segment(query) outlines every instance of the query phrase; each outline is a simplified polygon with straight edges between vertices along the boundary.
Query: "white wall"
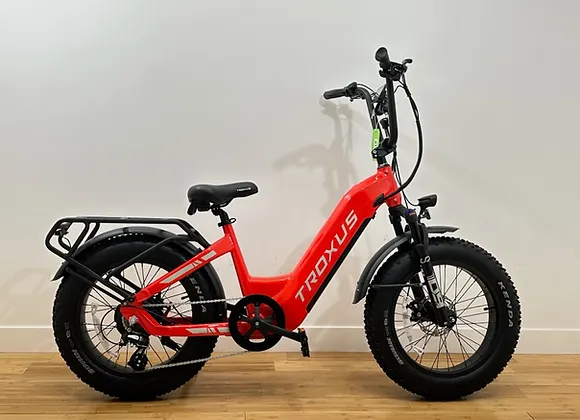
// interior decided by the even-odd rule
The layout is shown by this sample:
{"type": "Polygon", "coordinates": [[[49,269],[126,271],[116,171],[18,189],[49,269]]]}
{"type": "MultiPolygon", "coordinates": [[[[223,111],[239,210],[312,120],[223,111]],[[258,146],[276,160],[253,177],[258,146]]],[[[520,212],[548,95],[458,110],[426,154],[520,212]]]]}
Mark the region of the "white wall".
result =
{"type": "MultiPolygon", "coordinates": [[[[426,143],[424,164],[409,193],[412,198],[434,192],[441,198],[431,223],[459,225],[459,234],[486,247],[505,264],[517,284],[523,304],[524,330],[519,352],[580,352],[580,326],[577,315],[578,285],[577,265],[580,203],[577,186],[579,145],[577,132],[580,86],[580,29],[576,24],[580,4],[572,1],[378,1],[356,2],[341,0],[309,2],[106,1],[88,2],[58,1],[0,2],[0,250],[0,350],[51,350],[51,304],[57,284],[48,282],[60,262],[44,248],[44,235],[58,217],[76,214],[186,216],[186,190],[192,183],[252,180],[261,188],[259,195],[235,201],[229,208],[251,271],[259,275],[275,274],[292,267],[345,190],[374,171],[368,152],[370,133],[363,103],[341,106],[320,102],[321,92],[356,80],[377,86],[380,82],[373,56],[377,46],[386,45],[394,59],[414,58],[408,81],[420,108],[426,143]]],[[[355,282],[367,259],[392,233],[384,210],[368,229],[306,321],[314,349],[367,349],[362,333],[362,304],[351,306],[355,282]]],[[[400,159],[405,177],[414,163],[417,142],[410,110],[401,93],[400,159]]],[[[212,215],[202,214],[190,220],[213,240],[220,235],[212,215]]],[[[229,296],[239,296],[229,259],[218,262],[229,296]]]]}

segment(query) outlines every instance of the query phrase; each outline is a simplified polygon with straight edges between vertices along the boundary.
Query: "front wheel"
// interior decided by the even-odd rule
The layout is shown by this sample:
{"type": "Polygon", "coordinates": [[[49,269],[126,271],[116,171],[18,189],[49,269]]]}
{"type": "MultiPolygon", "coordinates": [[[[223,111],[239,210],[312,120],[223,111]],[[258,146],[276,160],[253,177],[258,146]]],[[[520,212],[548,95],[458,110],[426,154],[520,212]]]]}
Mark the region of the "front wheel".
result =
{"type": "Polygon", "coordinates": [[[490,254],[475,244],[457,238],[437,237],[429,239],[429,252],[433,266],[446,305],[455,316],[456,324],[445,327],[435,325],[433,312],[426,286],[422,286],[426,299],[415,298],[413,288],[401,286],[417,279],[424,283],[414,251],[394,254],[377,272],[366,299],[364,318],[367,340],[376,361],[389,378],[408,391],[429,399],[444,400],[457,399],[481,390],[493,381],[504,369],[514,353],[519,337],[521,320],[519,299],[513,283],[506,271],[490,254]]]}

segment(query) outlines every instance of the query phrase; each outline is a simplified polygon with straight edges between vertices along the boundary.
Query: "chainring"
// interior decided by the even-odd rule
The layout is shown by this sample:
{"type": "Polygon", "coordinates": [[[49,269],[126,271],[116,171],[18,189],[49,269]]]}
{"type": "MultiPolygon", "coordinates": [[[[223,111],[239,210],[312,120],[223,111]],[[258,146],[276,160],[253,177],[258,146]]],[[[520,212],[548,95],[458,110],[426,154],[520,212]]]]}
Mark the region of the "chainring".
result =
{"type": "Polygon", "coordinates": [[[281,340],[282,336],[276,333],[264,330],[261,326],[262,323],[267,323],[281,328],[285,328],[285,317],[284,312],[280,305],[273,299],[265,295],[254,294],[246,296],[237,302],[231,310],[228,322],[229,326],[229,331],[232,338],[239,346],[249,351],[253,351],[258,352],[267,350],[273,347],[281,340]],[[239,329],[239,322],[249,325],[249,329],[243,333],[239,329]],[[256,332],[260,332],[260,337],[251,337],[256,332]],[[269,314],[265,318],[263,317],[265,312],[269,314]],[[262,341],[253,341],[251,340],[262,339],[262,341]],[[265,311],[266,308],[270,309],[265,311]]]}

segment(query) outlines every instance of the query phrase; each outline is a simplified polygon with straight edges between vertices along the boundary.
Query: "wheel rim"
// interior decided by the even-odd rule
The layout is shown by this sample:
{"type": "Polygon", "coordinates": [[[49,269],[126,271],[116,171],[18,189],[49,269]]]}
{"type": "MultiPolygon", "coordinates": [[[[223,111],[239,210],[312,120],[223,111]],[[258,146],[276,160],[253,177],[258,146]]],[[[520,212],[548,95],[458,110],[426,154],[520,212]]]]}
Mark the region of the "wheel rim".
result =
{"type": "MultiPolygon", "coordinates": [[[[137,348],[133,345],[120,345],[122,333],[127,326],[126,322],[118,310],[119,303],[96,289],[90,286],[80,307],[80,331],[85,349],[91,353],[100,363],[115,371],[122,373],[135,372],[127,363],[137,348]]],[[[145,371],[155,366],[172,362],[188,337],[171,337],[171,341],[180,348],[172,348],[163,343],[159,336],[151,336],[146,351],[148,361],[145,371]]],[[[141,262],[128,267],[121,272],[121,276],[142,288],[148,285],[169,271],[157,264],[141,262]]],[[[188,303],[191,299],[186,290],[180,282],[176,282],[155,296],[161,299],[159,303],[184,301],[188,303]]],[[[177,307],[168,305],[164,316],[193,317],[193,309],[191,304],[177,307]]],[[[129,287],[122,281],[114,277],[109,280],[124,289],[129,291],[129,287]]]]}
{"type": "MultiPolygon", "coordinates": [[[[457,318],[456,324],[451,328],[439,327],[432,322],[413,319],[413,311],[407,307],[413,299],[413,295],[409,287],[401,288],[395,302],[395,311],[388,311],[387,316],[394,318],[385,321],[393,327],[396,340],[393,340],[401,355],[409,361],[430,372],[444,375],[462,374],[474,369],[486,360],[489,352],[493,350],[491,344],[496,332],[496,314],[493,296],[480,277],[465,267],[455,263],[443,263],[434,263],[434,273],[444,294],[445,303],[455,311],[457,318]]],[[[428,297],[427,286],[423,286],[424,293],[428,297]]],[[[424,283],[423,274],[418,274],[419,279],[424,283]]]]}

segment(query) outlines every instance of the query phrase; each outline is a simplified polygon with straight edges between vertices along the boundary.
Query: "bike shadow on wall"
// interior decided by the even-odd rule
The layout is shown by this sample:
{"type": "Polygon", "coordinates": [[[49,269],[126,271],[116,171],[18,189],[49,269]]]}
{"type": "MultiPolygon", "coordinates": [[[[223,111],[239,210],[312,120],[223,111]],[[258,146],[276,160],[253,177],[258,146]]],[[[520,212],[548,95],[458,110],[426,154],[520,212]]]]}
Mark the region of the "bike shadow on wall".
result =
{"type": "MultiPolygon", "coordinates": [[[[308,170],[322,170],[324,178],[323,187],[326,192],[325,199],[319,210],[323,218],[322,223],[328,218],[342,197],[352,185],[358,181],[354,165],[351,161],[354,123],[358,124],[365,119],[351,109],[348,104],[337,104],[320,98],[322,113],[333,120],[334,139],[330,145],[320,144],[312,144],[304,147],[275,161],[273,165],[275,170],[282,171],[291,166],[308,170]]],[[[352,325],[353,319],[360,321],[360,316],[351,303],[356,283],[365,263],[355,246],[338,271],[314,311],[317,326],[337,326],[352,325]],[[332,301],[332,305],[323,303],[332,301]]],[[[317,232],[313,232],[295,247],[279,268],[280,272],[290,272],[310,244],[317,232]]],[[[322,328],[320,332],[310,339],[311,345],[316,348],[332,346],[328,340],[329,328],[322,328]]],[[[369,252],[371,247],[368,238],[363,239],[369,252]]]]}

